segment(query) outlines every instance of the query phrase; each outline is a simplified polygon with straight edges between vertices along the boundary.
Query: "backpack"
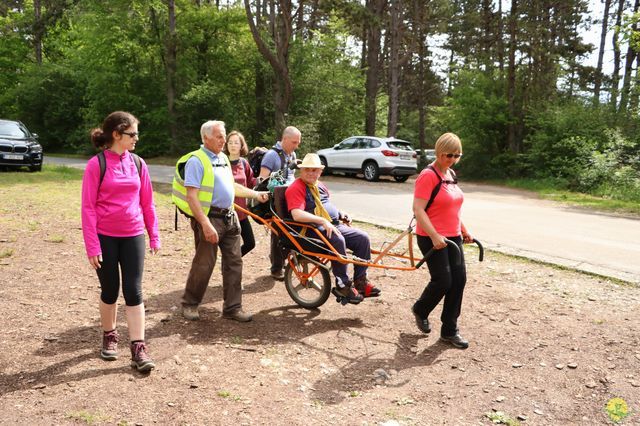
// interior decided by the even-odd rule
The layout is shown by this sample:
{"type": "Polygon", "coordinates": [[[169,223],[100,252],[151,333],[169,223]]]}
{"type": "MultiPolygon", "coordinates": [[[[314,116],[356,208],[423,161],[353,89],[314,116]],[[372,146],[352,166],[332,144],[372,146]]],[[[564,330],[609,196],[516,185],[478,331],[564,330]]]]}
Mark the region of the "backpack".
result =
{"type": "MultiPolygon", "coordinates": [[[[252,150],[248,156],[248,161],[251,168],[253,172],[255,177],[259,177],[260,173],[262,160],[264,156],[268,150],[262,147],[257,147],[252,150]]],[[[284,170],[288,165],[285,155],[283,150],[279,148],[274,145],[271,149],[277,152],[280,158],[281,164],[280,170],[284,170]]],[[[295,151],[292,155],[292,161],[295,162],[296,158],[295,151]]]]}
{"type": "MultiPolygon", "coordinates": [[[[103,150],[96,155],[98,159],[100,171],[100,176],[98,188],[99,189],[104,178],[106,171],[106,160],[105,155],[103,150]]],[[[136,154],[130,152],[130,156],[131,155],[138,172],[138,175],[141,176],[141,161],[140,157],[136,154]]]]}
{"type": "MultiPolygon", "coordinates": [[[[432,170],[439,180],[439,182],[434,188],[432,191],[430,198],[425,208],[425,213],[434,201],[442,185],[443,181],[441,177],[434,168],[434,167],[430,165],[426,167],[432,170]]],[[[455,172],[451,168],[449,169],[456,183],[457,183],[457,176],[455,172]]]]}

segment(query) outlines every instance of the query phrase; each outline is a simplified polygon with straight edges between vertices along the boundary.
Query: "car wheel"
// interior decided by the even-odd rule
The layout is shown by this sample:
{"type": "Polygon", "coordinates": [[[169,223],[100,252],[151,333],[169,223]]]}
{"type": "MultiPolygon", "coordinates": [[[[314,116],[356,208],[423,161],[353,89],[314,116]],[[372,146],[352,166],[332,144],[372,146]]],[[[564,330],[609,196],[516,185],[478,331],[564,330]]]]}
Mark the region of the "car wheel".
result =
{"type": "Polygon", "coordinates": [[[40,165],[29,166],[29,171],[32,172],[37,172],[42,170],[42,164],[38,164],[40,165]]]}
{"type": "Polygon", "coordinates": [[[409,177],[409,176],[404,175],[406,176],[394,176],[394,180],[397,182],[402,183],[407,181],[409,177]]]}
{"type": "Polygon", "coordinates": [[[324,176],[328,176],[332,174],[331,169],[328,167],[326,159],[324,157],[320,157],[320,160],[322,164],[324,167],[322,174],[324,176]]]}
{"type": "Polygon", "coordinates": [[[370,181],[370,182],[377,181],[379,177],[379,168],[375,162],[371,161],[370,161],[366,163],[365,164],[363,168],[363,173],[365,180],[370,181]]]}

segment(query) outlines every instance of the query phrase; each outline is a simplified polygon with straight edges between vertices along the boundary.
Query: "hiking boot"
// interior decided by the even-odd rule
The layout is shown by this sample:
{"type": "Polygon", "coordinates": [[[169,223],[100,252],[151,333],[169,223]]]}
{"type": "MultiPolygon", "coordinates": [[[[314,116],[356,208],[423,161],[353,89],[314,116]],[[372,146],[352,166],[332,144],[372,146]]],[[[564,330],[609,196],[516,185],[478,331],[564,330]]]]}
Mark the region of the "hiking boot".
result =
{"type": "Polygon", "coordinates": [[[440,339],[441,340],[450,344],[460,349],[464,349],[468,348],[469,344],[469,342],[463,338],[460,334],[457,334],[453,336],[441,336],[440,339]]]}
{"type": "Polygon", "coordinates": [[[276,280],[279,281],[283,281],[284,279],[284,274],[282,270],[277,270],[279,271],[271,271],[271,277],[276,280]]]}
{"type": "Polygon", "coordinates": [[[332,293],[336,296],[336,301],[344,305],[348,303],[354,304],[358,304],[364,299],[357,289],[350,285],[345,285],[347,286],[341,287],[336,286],[332,289],[332,293]]]}
{"type": "Polygon", "coordinates": [[[103,331],[103,338],[102,347],[100,355],[103,360],[112,361],[117,359],[117,344],[120,337],[115,329],[111,331],[103,331]]]}
{"type": "Polygon", "coordinates": [[[185,319],[192,321],[196,321],[200,319],[200,318],[197,305],[193,306],[194,305],[183,305],[182,308],[182,314],[185,319]]]}
{"type": "Polygon", "coordinates": [[[248,322],[252,320],[252,314],[245,312],[241,309],[237,309],[237,310],[231,312],[225,313],[223,311],[222,317],[226,319],[230,319],[235,320],[241,322],[248,322]]]}
{"type": "Polygon", "coordinates": [[[137,342],[132,342],[130,346],[131,350],[131,367],[136,368],[140,372],[148,372],[155,368],[155,364],[154,363],[148,354],[146,345],[145,345],[144,341],[135,341],[137,342]]]}
{"type": "Polygon", "coordinates": [[[415,318],[415,321],[417,326],[419,330],[426,334],[430,334],[431,330],[430,324],[427,317],[424,317],[417,312],[415,306],[415,304],[412,308],[412,312],[415,318]]]}
{"type": "Polygon", "coordinates": [[[365,275],[364,276],[354,279],[354,285],[357,290],[364,298],[371,297],[376,297],[380,295],[381,291],[371,283],[365,275]]]}

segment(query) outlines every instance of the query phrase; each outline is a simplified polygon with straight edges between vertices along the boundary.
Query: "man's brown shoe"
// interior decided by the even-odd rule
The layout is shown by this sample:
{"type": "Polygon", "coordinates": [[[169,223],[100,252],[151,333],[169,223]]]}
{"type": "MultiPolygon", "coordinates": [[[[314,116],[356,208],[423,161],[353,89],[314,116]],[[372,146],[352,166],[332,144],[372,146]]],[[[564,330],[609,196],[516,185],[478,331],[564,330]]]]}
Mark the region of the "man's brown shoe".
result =
{"type": "Polygon", "coordinates": [[[222,314],[222,317],[226,319],[230,319],[235,320],[241,322],[248,322],[252,320],[252,314],[245,312],[241,309],[239,309],[234,311],[222,314]]]}
{"type": "Polygon", "coordinates": [[[197,305],[195,306],[184,305],[183,307],[182,305],[182,314],[185,319],[192,321],[196,321],[200,319],[200,318],[197,305]]]}

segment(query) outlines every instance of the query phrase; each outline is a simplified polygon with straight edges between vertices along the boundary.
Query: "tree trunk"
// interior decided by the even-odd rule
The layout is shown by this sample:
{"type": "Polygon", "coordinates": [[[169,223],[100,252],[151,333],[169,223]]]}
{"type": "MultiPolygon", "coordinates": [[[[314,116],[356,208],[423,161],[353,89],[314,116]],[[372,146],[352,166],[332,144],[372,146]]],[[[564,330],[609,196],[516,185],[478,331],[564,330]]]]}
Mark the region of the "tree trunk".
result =
{"type": "Polygon", "coordinates": [[[606,37],[608,30],[608,22],[610,6],[612,0],[605,0],[605,6],[602,21],[601,33],[599,50],[596,71],[594,89],[594,96],[593,101],[595,105],[598,105],[600,101],[600,92],[602,80],[602,76],[603,60],[605,47],[606,37]]]}
{"type": "Polygon", "coordinates": [[[177,57],[175,0],[167,0],[168,14],[168,32],[166,44],[166,70],[167,84],[166,89],[170,137],[171,137],[170,148],[172,153],[177,153],[179,150],[178,142],[177,117],[175,109],[176,87],[177,57]]]}
{"type": "Polygon", "coordinates": [[[610,106],[614,112],[617,109],[617,105],[619,86],[621,55],[621,51],[619,43],[619,37],[622,21],[622,17],[624,10],[625,0],[619,0],[618,9],[616,15],[616,22],[612,41],[613,45],[614,59],[614,68],[612,74],[612,81],[610,95],[610,106]]]}
{"type": "Polygon", "coordinates": [[[42,42],[44,30],[44,24],[42,20],[41,11],[41,0],[33,0],[34,12],[34,32],[33,30],[34,40],[35,58],[38,65],[42,65],[42,42]]]}
{"type": "Polygon", "coordinates": [[[376,132],[377,96],[379,83],[380,65],[381,29],[381,24],[382,16],[386,0],[367,0],[368,21],[367,26],[368,30],[367,35],[367,61],[365,91],[365,131],[366,135],[374,136],[376,132]]]}
{"type": "Polygon", "coordinates": [[[400,11],[402,7],[402,0],[392,0],[390,10],[390,46],[388,94],[389,98],[387,137],[395,137],[397,134],[399,107],[399,85],[400,63],[400,53],[401,27],[400,11]]]}
{"type": "MultiPolygon", "coordinates": [[[[635,51],[633,48],[632,42],[630,40],[628,47],[625,62],[625,70],[621,95],[620,104],[618,110],[620,112],[626,112],[628,105],[628,101],[631,84],[633,63],[635,59],[635,51]]],[[[635,0],[633,10],[634,16],[640,7],[640,0],[635,0]]],[[[637,24],[634,22],[631,27],[632,34],[637,31],[637,24]]]]}
{"type": "Polygon", "coordinates": [[[286,119],[292,99],[292,83],[288,65],[289,50],[292,33],[292,22],[293,18],[291,0],[282,0],[278,2],[278,7],[272,3],[270,13],[269,25],[275,47],[275,52],[265,43],[258,29],[259,22],[255,21],[249,0],[244,0],[245,9],[251,33],[260,53],[269,63],[274,71],[275,76],[274,89],[274,104],[275,110],[274,117],[276,134],[281,134],[286,126],[286,119]]]}
{"type": "Polygon", "coordinates": [[[507,139],[509,150],[513,153],[519,153],[519,144],[516,138],[516,119],[515,96],[516,77],[515,60],[515,53],[517,45],[516,40],[516,34],[518,11],[518,0],[511,0],[511,7],[509,23],[509,38],[508,67],[507,90],[507,94],[509,115],[509,119],[507,139]]]}

